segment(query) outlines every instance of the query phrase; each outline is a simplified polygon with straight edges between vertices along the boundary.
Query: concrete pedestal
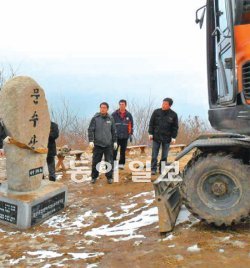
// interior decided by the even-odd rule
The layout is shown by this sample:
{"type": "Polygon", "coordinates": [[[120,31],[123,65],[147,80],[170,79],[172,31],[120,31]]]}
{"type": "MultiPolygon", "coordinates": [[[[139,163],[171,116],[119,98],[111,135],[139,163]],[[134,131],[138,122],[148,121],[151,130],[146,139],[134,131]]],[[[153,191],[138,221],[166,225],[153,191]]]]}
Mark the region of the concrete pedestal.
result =
{"type": "Polygon", "coordinates": [[[54,182],[43,180],[41,185],[38,189],[34,191],[24,192],[19,192],[8,190],[7,182],[3,183],[0,187],[0,223],[13,227],[20,229],[26,229],[37,224],[42,222],[64,208],[67,202],[67,188],[63,183],[54,182]]]}

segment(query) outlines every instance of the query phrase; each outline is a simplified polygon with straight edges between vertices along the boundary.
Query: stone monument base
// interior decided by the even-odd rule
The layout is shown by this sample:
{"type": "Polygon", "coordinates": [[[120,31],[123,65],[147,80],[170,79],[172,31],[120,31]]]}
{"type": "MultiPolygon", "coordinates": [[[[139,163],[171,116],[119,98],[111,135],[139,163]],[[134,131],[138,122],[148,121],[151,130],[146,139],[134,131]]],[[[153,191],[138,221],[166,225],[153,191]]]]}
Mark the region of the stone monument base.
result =
{"type": "Polygon", "coordinates": [[[0,223],[16,228],[21,229],[26,229],[40,223],[64,208],[67,202],[67,186],[61,183],[43,180],[40,188],[34,191],[26,192],[17,192],[8,190],[7,182],[2,183],[0,187],[0,223]]]}

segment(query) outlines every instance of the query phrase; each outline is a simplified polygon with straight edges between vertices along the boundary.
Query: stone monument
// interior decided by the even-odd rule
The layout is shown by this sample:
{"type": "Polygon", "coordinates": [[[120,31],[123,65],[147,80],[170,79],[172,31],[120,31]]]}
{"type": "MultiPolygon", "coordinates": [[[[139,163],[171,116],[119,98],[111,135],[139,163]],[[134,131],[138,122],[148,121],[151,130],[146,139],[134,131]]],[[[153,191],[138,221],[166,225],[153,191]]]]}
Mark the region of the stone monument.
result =
{"type": "Polygon", "coordinates": [[[65,207],[67,200],[67,187],[61,183],[42,180],[43,176],[43,168],[46,162],[48,140],[50,129],[50,118],[47,103],[43,89],[32,79],[28,77],[20,76],[8,81],[4,86],[0,92],[0,117],[3,121],[7,137],[4,143],[4,149],[6,156],[6,162],[7,182],[2,183],[0,187],[0,222],[6,224],[22,229],[28,228],[46,219],[65,207]]]}

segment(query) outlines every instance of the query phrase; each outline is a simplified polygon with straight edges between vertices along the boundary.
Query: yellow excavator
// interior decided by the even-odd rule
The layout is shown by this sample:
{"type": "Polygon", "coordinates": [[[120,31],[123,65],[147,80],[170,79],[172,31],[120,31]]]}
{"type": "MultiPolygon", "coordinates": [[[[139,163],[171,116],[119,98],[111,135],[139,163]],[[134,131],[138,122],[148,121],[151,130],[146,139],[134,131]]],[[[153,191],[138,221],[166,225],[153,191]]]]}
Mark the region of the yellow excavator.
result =
{"type": "Polygon", "coordinates": [[[196,10],[196,22],[202,27],[206,14],[207,52],[207,69],[210,125],[219,132],[201,136],[191,143],[176,157],[175,161],[179,161],[184,156],[193,152],[192,157],[176,180],[169,180],[166,173],[163,179],[159,179],[154,182],[155,194],[159,215],[159,232],[165,233],[173,230],[182,203],[198,219],[217,226],[229,226],[246,220],[250,213],[250,0],[207,0],[206,5],[196,10]]]}

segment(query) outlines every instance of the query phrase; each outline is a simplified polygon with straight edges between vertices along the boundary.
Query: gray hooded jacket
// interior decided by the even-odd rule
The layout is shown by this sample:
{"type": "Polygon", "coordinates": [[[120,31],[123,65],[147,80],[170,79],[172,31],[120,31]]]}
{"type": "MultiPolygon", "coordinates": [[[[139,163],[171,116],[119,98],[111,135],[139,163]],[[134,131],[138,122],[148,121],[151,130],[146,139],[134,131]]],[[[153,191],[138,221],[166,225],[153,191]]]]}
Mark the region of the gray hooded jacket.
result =
{"type": "Polygon", "coordinates": [[[89,126],[88,130],[88,134],[89,142],[94,142],[94,144],[98,146],[105,147],[112,146],[114,142],[117,142],[117,136],[115,124],[113,117],[108,114],[104,116],[99,113],[97,113],[92,119],[89,126]]]}

